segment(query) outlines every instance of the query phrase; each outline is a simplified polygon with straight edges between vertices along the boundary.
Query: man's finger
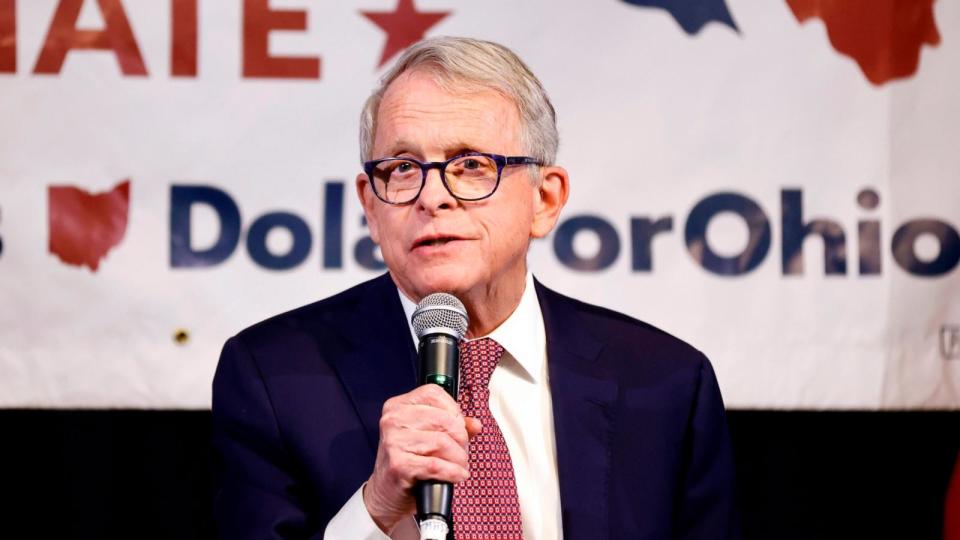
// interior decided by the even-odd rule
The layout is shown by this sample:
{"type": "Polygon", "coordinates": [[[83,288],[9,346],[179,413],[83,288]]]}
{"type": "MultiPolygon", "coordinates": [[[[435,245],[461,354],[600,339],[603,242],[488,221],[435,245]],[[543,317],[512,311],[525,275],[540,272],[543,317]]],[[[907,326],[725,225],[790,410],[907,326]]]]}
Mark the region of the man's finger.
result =
{"type": "Polygon", "coordinates": [[[414,480],[434,480],[453,483],[459,483],[469,478],[469,473],[468,469],[457,464],[434,457],[410,454],[408,464],[407,470],[411,472],[414,480]]]}
{"type": "Polygon", "coordinates": [[[460,414],[460,408],[456,401],[441,387],[435,384],[427,384],[421,386],[410,392],[399,397],[399,402],[412,405],[429,405],[446,410],[454,414],[460,414]]]}
{"type": "Polygon", "coordinates": [[[466,467],[468,462],[467,450],[456,440],[444,432],[426,431],[407,432],[397,440],[397,446],[404,452],[422,456],[434,457],[466,467]]]}
{"type": "Polygon", "coordinates": [[[482,421],[476,418],[470,417],[465,417],[465,426],[467,431],[468,437],[472,439],[482,431],[483,426],[482,421]]]}
{"type": "Polygon", "coordinates": [[[404,430],[433,431],[447,433],[457,441],[461,446],[465,446],[469,437],[464,418],[461,413],[454,415],[447,411],[428,405],[406,405],[387,412],[381,419],[380,426],[382,435],[395,430],[404,430]]]}

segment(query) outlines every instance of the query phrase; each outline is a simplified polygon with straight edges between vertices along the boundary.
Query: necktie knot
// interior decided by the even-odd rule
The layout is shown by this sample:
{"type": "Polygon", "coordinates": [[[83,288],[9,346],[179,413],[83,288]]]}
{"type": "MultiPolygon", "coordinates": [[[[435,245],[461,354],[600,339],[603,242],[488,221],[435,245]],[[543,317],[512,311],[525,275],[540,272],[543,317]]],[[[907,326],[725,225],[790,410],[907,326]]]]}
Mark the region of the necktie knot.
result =
{"type": "Polygon", "coordinates": [[[460,342],[461,385],[471,388],[487,388],[493,372],[504,353],[504,348],[491,338],[484,338],[476,340],[460,342]]]}

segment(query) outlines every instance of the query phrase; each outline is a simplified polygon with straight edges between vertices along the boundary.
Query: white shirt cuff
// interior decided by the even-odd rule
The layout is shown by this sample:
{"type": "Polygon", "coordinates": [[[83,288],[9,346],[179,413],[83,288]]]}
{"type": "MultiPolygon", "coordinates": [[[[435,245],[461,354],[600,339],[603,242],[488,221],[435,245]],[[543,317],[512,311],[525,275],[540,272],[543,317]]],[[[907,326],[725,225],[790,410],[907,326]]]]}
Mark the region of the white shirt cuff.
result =
{"type": "Polygon", "coordinates": [[[413,517],[402,520],[394,529],[389,536],[381,531],[368,512],[363,499],[363,491],[365,484],[363,484],[341,508],[328,524],[323,535],[324,540],[419,540],[419,532],[413,517]]]}

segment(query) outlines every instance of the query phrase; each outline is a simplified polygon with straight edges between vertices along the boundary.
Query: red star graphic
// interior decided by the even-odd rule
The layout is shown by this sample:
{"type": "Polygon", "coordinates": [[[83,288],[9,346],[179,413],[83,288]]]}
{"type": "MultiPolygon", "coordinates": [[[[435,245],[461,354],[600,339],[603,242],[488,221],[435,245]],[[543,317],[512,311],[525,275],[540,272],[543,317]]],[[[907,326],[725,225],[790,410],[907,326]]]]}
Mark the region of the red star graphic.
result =
{"type": "Polygon", "coordinates": [[[360,11],[363,15],[387,33],[387,39],[382,52],[378,68],[382,67],[397,54],[424,38],[424,33],[452,12],[447,11],[433,12],[425,12],[417,11],[412,0],[399,0],[396,10],[392,12],[376,12],[360,11]]]}

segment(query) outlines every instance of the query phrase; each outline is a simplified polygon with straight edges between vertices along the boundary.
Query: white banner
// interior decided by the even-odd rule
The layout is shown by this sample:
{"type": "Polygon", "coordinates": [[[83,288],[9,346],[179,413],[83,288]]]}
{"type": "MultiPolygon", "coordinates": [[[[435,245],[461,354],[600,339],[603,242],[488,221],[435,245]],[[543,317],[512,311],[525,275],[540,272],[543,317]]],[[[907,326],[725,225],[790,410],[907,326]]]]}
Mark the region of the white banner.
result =
{"type": "Polygon", "coordinates": [[[421,36],[458,35],[494,40],[514,49],[543,81],[558,111],[561,135],[559,160],[572,174],[572,197],[556,232],[530,250],[531,269],[549,287],[648,321],[698,346],[713,360],[728,406],[739,408],[960,408],[960,3],[832,0],[643,0],[553,1],[364,0],[355,2],[154,0],[0,0],[0,407],[207,408],[218,353],[225,338],[265,317],[330,295],[381,272],[382,264],[366,233],[352,183],[360,168],[356,136],[360,107],[391,59],[421,36]]]}

